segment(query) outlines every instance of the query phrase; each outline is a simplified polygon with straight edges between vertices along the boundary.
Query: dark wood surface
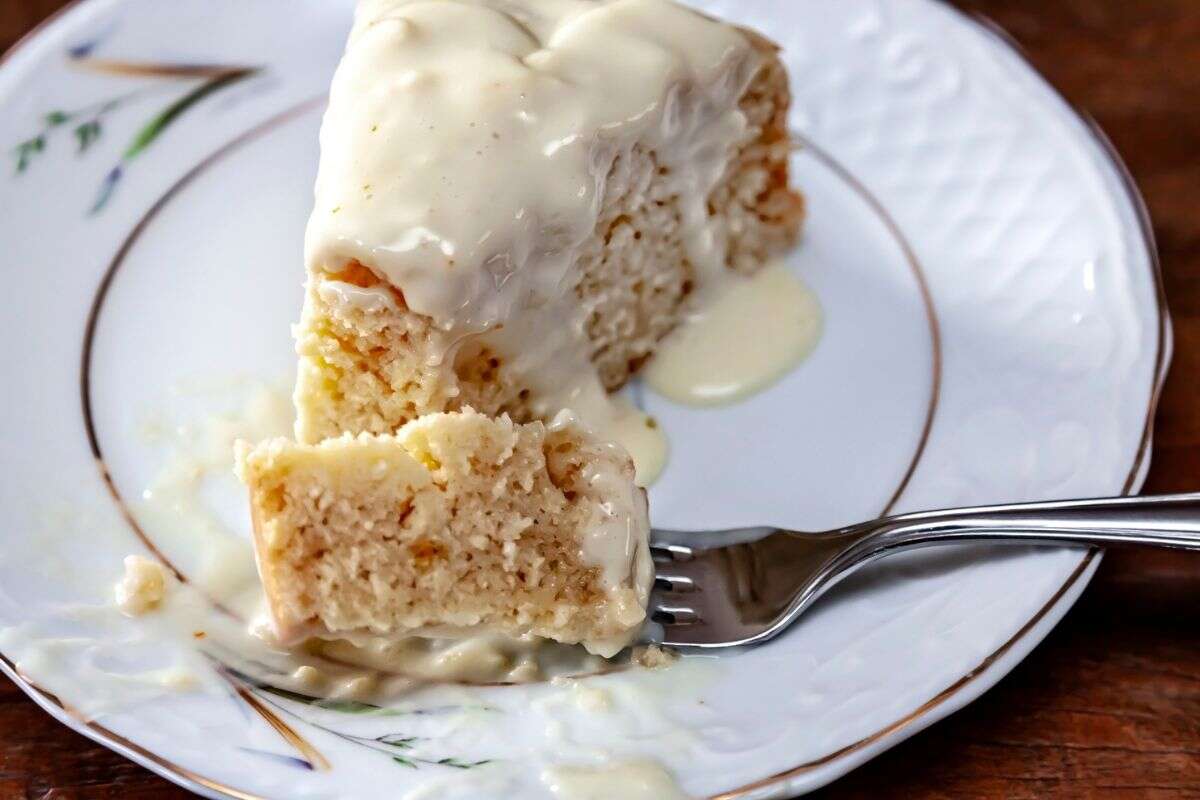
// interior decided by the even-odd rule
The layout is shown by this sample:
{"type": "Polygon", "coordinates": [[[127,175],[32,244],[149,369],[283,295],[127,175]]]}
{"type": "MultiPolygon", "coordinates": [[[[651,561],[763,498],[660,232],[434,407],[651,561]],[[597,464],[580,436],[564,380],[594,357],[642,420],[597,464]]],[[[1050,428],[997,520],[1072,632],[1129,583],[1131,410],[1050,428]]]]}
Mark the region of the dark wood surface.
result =
{"type": "MultiPolygon", "coordinates": [[[[1030,657],[977,703],[899,746],[819,794],[823,798],[1200,798],[1200,557],[1155,553],[1109,553],[1091,587],[1065,620],[1030,657]]],[[[1154,461],[1146,491],[1180,491],[1200,489],[1200,0],[960,0],[960,7],[990,16],[1020,42],[1036,66],[1073,102],[1098,119],[1130,167],[1149,204],[1159,243],[1176,337],[1176,353],[1157,419],[1154,461]]],[[[124,800],[187,797],[186,793],[51,720],[8,681],[0,679],[0,798],[120,798],[124,800]]],[[[63,0],[0,0],[0,50],[60,5],[63,0]]]]}

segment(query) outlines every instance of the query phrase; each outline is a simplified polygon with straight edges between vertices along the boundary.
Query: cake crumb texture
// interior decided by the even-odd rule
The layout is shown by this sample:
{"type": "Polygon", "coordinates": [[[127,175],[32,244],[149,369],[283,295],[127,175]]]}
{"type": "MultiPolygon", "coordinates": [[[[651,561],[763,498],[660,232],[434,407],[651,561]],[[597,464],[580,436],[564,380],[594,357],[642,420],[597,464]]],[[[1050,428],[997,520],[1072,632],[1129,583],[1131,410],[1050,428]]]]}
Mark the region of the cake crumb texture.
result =
{"type": "Polygon", "coordinates": [[[394,635],[417,632],[452,633],[483,628],[515,635],[530,633],[568,643],[581,642],[604,656],[621,648],[643,623],[648,564],[644,492],[622,495],[611,482],[591,480],[600,464],[632,486],[633,465],[621,450],[597,443],[574,424],[517,424],[507,417],[491,418],[468,408],[460,412],[422,416],[393,434],[344,434],[313,445],[277,439],[254,446],[239,443],[237,470],[250,489],[259,565],[279,637],[286,642],[314,635],[394,635]],[[605,566],[585,559],[585,537],[614,523],[632,536],[619,582],[605,580],[605,566]]]}
{"type": "Polygon", "coordinates": [[[123,613],[132,616],[139,616],[155,610],[161,605],[166,595],[167,579],[165,568],[158,562],[139,555],[129,555],[124,558],[124,575],[115,588],[115,599],[117,605],[123,613]]]}

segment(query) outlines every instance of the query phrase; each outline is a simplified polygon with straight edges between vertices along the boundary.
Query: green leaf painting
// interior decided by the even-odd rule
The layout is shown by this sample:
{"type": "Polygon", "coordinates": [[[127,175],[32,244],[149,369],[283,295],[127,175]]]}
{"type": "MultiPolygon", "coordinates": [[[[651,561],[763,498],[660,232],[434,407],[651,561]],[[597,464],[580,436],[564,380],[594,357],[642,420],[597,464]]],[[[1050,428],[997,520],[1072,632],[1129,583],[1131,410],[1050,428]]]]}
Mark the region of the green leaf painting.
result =
{"type": "Polygon", "coordinates": [[[159,82],[74,109],[56,108],[41,115],[41,129],[11,149],[15,175],[26,173],[36,159],[48,149],[51,139],[59,129],[69,126],[77,155],[81,156],[93,150],[102,137],[106,116],[163,89],[170,89],[182,82],[192,84],[188,90],[169,103],[138,128],[113,167],[105,173],[89,211],[93,215],[105,207],[128,172],[128,165],[157,141],[167,129],[203,100],[261,71],[254,67],[153,63],[90,59],[76,54],[68,54],[74,66],[128,79],[155,80],[159,82]]]}
{"type": "Polygon", "coordinates": [[[493,759],[471,760],[452,756],[434,757],[425,755],[425,751],[438,745],[436,740],[404,732],[390,731],[374,737],[348,732],[341,723],[332,722],[308,711],[377,715],[384,717],[424,717],[481,710],[498,713],[498,709],[480,705],[447,705],[410,709],[391,709],[357,701],[320,698],[269,684],[254,678],[210,655],[215,668],[240,692],[252,694],[253,702],[248,704],[261,714],[265,709],[300,722],[349,744],[387,756],[395,764],[412,769],[431,767],[466,770],[492,763],[493,759]]]}
{"type": "Polygon", "coordinates": [[[76,126],[73,130],[77,143],[78,152],[82,154],[99,138],[102,130],[101,123],[97,120],[90,120],[76,126]]]}
{"type": "Polygon", "coordinates": [[[257,70],[249,69],[237,69],[227,74],[214,77],[208,79],[168,106],[144,125],[137,133],[121,157],[127,162],[140,154],[156,140],[171,123],[178,119],[181,115],[206,97],[253,74],[257,70]]]}

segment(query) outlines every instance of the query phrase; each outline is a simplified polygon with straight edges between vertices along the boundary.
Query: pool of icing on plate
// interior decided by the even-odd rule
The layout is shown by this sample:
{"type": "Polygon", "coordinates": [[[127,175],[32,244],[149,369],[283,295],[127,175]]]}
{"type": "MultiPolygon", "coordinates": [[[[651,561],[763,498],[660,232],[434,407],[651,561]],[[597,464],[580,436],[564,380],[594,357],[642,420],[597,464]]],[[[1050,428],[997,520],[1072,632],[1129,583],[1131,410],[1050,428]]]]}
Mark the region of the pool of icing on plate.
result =
{"type": "Polygon", "coordinates": [[[695,406],[717,406],[735,403],[769,387],[809,355],[819,340],[822,327],[822,311],[815,295],[784,263],[774,262],[749,278],[730,275],[716,292],[704,298],[686,321],[661,342],[658,350],[646,367],[642,379],[651,390],[675,402],[695,406]]]}
{"type": "MultiPolygon", "coordinates": [[[[695,308],[677,329],[663,339],[642,373],[641,382],[651,391],[683,406],[717,407],[735,404],[767,389],[806,359],[818,345],[823,327],[823,313],[817,295],[782,261],[773,261],[753,276],[745,277],[730,273],[720,277],[710,276],[710,286],[694,299],[695,308]]],[[[630,454],[636,466],[638,485],[651,487],[667,464],[670,444],[656,421],[621,398],[615,399],[616,421],[607,430],[630,454]]]]}
{"type": "Polygon", "coordinates": [[[611,762],[595,766],[556,766],[548,768],[542,773],[542,781],[558,800],[655,800],[688,800],[672,776],[661,764],[646,758],[611,762]]]}

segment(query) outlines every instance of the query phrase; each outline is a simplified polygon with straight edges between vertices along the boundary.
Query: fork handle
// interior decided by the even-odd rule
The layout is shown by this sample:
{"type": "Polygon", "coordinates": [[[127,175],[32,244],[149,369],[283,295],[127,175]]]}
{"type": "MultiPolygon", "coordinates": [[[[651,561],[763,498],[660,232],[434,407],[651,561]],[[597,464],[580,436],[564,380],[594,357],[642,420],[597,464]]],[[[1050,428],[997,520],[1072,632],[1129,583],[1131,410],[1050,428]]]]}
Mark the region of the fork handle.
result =
{"type": "Polygon", "coordinates": [[[1118,546],[1153,546],[1179,549],[1200,550],[1200,493],[1056,502],[1045,502],[968,508],[900,515],[845,529],[840,533],[861,535],[859,546],[876,555],[899,548],[975,540],[1110,547],[1118,546]]]}

